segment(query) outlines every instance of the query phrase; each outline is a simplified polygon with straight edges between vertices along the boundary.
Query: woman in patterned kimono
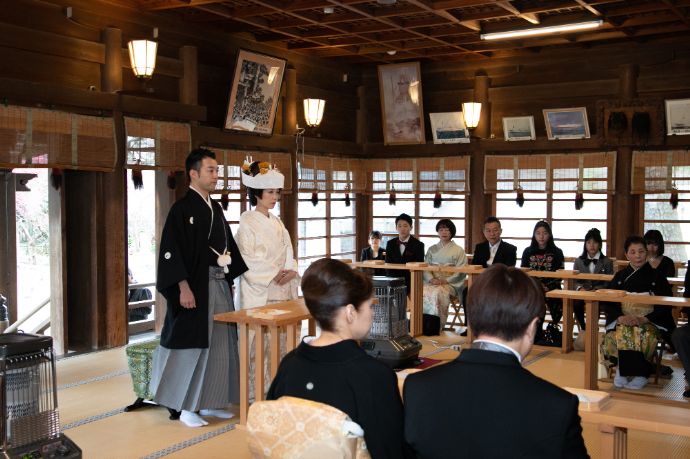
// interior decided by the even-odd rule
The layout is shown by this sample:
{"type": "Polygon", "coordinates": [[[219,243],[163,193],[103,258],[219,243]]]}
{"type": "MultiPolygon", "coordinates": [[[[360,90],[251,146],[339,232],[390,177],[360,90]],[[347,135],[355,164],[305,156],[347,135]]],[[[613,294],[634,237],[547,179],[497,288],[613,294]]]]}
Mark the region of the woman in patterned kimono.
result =
{"type": "MultiPolygon", "coordinates": [[[[275,207],[284,184],[284,176],[267,162],[245,162],[241,176],[243,184],[247,187],[247,193],[254,210],[246,211],[241,215],[237,238],[238,247],[249,269],[241,276],[239,286],[239,309],[253,308],[273,303],[298,298],[299,277],[297,272],[298,266],[294,256],[290,235],[280,219],[269,211],[275,207]]],[[[253,381],[254,370],[254,336],[250,331],[250,377],[253,381]]],[[[265,349],[264,374],[268,374],[268,364],[270,357],[266,338],[265,349]]],[[[285,347],[285,334],[281,338],[281,348],[285,347]]],[[[250,398],[254,386],[252,382],[250,386],[250,398]]],[[[266,390],[271,382],[266,378],[266,390]]]]}
{"type": "MultiPolygon", "coordinates": [[[[423,313],[440,317],[441,328],[445,325],[448,315],[448,310],[451,297],[456,297],[461,294],[464,285],[466,274],[440,271],[429,272],[425,270],[424,274],[423,297],[423,313]]],[[[440,219],[436,226],[439,239],[438,243],[430,247],[425,256],[425,261],[431,265],[455,266],[459,267],[466,265],[467,259],[463,248],[451,240],[456,235],[456,228],[450,219],[440,219]]]]}
{"type": "MultiPolygon", "coordinates": [[[[658,339],[662,334],[668,342],[671,333],[676,327],[669,307],[630,302],[603,304],[603,309],[606,314],[606,332],[602,345],[602,352],[606,360],[605,364],[617,367],[613,385],[619,388],[640,389],[646,385],[648,376],[655,369],[651,361],[658,339]]],[[[660,270],[652,268],[647,261],[647,251],[644,239],[638,236],[631,236],[626,239],[624,246],[626,257],[630,263],[627,267],[617,272],[610,283],[609,288],[647,295],[672,296],[671,288],[665,276],[660,270]]]]}

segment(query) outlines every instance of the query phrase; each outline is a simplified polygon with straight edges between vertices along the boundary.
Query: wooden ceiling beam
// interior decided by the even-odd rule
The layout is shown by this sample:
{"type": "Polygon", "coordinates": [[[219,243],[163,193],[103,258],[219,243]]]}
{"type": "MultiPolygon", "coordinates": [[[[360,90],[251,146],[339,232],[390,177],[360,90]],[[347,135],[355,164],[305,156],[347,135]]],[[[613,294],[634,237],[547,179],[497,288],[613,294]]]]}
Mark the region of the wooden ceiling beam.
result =
{"type": "Polygon", "coordinates": [[[684,13],[677,7],[675,3],[669,0],[662,0],[664,4],[666,4],[669,8],[686,26],[690,28],[690,22],[684,13]]]}
{"type": "Polygon", "coordinates": [[[143,1],[139,0],[138,2],[141,8],[148,11],[157,11],[193,7],[218,3],[220,3],[224,0],[165,0],[143,1]]]}
{"type": "Polygon", "coordinates": [[[538,16],[534,13],[528,13],[524,14],[519,10],[509,1],[499,1],[495,4],[516,16],[529,22],[532,24],[536,25],[540,23],[538,16]]]}

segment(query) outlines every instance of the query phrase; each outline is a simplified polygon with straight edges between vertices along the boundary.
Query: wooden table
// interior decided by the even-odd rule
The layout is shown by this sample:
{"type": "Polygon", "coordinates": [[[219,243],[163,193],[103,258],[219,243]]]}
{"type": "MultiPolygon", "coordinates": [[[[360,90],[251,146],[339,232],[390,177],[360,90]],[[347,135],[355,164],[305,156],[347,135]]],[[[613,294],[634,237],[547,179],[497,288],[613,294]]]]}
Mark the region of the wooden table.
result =
{"type": "Polygon", "coordinates": [[[240,381],[240,424],[246,424],[247,414],[249,406],[249,328],[255,332],[255,369],[254,392],[256,401],[262,400],[264,396],[264,340],[264,331],[268,332],[270,359],[270,380],[275,377],[280,360],[280,332],[283,328],[287,333],[286,347],[288,352],[295,348],[303,319],[309,320],[309,333],[314,335],[315,329],[314,322],[302,300],[300,299],[271,304],[261,307],[223,313],[213,315],[216,322],[237,324],[239,337],[240,381]],[[285,311],[277,314],[276,311],[285,311]]]}
{"type": "Polygon", "coordinates": [[[678,297],[635,295],[628,294],[622,295],[589,291],[553,290],[546,293],[547,298],[557,298],[584,301],[585,305],[586,315],[591,324],[585,331],[585,378],[584,385],[586,389],[598,390],[597,366],[598,362],[598,334],[599,302],[623,302],[628,301],[645,304],[678,307],[690,306],[690,299],[678,297]]]}
{"type": "Polygon", "coordinates": [[[583,422],[598,424],[601,446],[600,457],[604,458],[625,459],[627,455],[627,430],[631,429],[657,433],[678,435],[690,437],[690,410],[687,408],[611,398],[600,411],[589,411],[580,409],[579,413],[583,422]]]}

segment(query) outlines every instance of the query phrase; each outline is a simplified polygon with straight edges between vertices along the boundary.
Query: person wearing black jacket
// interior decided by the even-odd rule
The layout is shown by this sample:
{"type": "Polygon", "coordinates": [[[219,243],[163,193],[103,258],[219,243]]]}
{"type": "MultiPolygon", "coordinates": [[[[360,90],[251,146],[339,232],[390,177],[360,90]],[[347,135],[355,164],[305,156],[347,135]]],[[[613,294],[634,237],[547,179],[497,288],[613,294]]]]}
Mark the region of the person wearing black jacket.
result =
{"type": "MultiPolygon", "coordinates": [[[[385,257],[386,263],[393,263],[404,264],[408,262],[423,262],[425,258],[424,244],[416,238],[410,234],[412,227],[412,219],[407,213],[402,213],[395,220],[398,237],[389,240],[386,246],[386,253],[385,257]]],[[[404,277],[408,295],[410,291],[410,272],[406,270],[388,270],[388,275],[392,277],[404,277]]]]}
{"type": "Polygon", "coordinates": [[[501,239],[502,229],[500,221],[497,217],[491,216],[484,221],[483,227],[483,231],[486,241],[476,244],[471,265],[480,265],[486,268],[491,265],[497,263],[501,263],[507,266],[516,266],[516,255],[517,247],[506,242],[501,239]]]}

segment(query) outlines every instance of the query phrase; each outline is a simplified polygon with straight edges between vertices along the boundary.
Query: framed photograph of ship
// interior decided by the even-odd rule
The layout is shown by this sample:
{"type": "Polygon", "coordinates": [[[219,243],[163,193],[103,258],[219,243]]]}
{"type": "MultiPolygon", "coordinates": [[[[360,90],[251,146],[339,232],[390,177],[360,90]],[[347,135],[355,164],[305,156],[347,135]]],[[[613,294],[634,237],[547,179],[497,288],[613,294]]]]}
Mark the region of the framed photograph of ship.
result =
{"type": "Polygon", "coordinates": [[[590,138],[590,134],[586,110],[586,107],[575,107],[577,108],[555,109],[544,109],[543,112],[548,138],[549,140],[564,139],[577,139],[590,138]]]}
{"type": "Polygon", "coordinates": [[[408,63],[384,65],[378,66],[378,72],[382,114],[383,137],[385,145],[406,144],[422,144],[426,143],[424,128],[421,76],[420,66],[419,62],[408,62],[408,63]]]}
{"type": "Polygon", "coordinates": [[[286,60],[241,49],[239,50],[235,67],[224,128],[228,130],[251,132],[266,135],[272,135],[286,62],[286,60]]]}
{"type": "Polygon", "coordinates": [[[520,116],[518,117],[503,117],[503,124],[504,136],[506,141],[517,141],[534,140],[536,139],[534,123],[534,116],[520,116]]]}
{"type": "Polygon", "coordinates": [[[462,112],[446,112],[444,113],[431,113],[429,114],[434,144],[463,143],[470,143],[470,136],[469,132],[466,128],[462,112]]]}
{"type": "Polygon", "coordinates": [[[678,99],[674,100],[665,100],[667,131],[667,135],[690,135],[690,99],[678,99]]]}

